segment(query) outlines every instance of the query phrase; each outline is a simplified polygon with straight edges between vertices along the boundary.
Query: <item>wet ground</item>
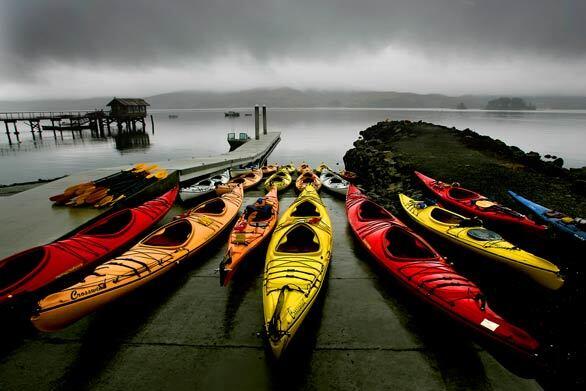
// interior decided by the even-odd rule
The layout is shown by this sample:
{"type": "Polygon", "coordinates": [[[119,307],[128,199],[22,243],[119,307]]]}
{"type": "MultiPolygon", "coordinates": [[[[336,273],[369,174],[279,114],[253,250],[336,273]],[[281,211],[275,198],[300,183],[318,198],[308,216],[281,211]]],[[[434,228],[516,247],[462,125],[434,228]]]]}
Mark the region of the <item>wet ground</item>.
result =
{"type": "MultiPolygon", "coordinates": [[[[264,253],[262,249],[249,259],[228,288],[221,288],[216,270],[225,250],[226,235],[162,278],[60,332],[49,334],[38,333],[26,325],[11,325],[7,322],[0,338],[0,390],[98,390],[139,389],[160,390],[197,389],[216,390],[232,388],[240,390],[290,389],[301,390],[322,389],[513,390],[540,389],[536,382],[519,377],[508,363],[506,368],[458,326],[413,298],[378,268],[353,239],[346,220],[343,200],[322,194],[334,227],[334,252],[327,280],[318,299],[282,361],[276,363],[266,349],[262,334],[262,303],[261,296],[264,253]]],[[[281,198],[281,211],[285,210],[296,195],[289,189],[281,198]]],[[[245,194],[248,203],[262,193],[257,190],[245,194]]],[[[176,206],[166,220],[182,211],[176,206]]]]}

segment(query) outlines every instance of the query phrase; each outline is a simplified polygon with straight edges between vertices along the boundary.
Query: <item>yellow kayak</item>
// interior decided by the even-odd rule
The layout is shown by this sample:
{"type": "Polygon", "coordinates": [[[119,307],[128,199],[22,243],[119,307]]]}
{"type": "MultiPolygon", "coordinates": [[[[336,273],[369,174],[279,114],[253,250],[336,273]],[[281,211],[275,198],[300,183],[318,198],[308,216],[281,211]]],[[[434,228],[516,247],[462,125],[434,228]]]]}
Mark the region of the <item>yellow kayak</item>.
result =
{"type": "Polygon", "coordinates": [[[281,166],[281,169],[285,169],[289,174],[294,174],[296,171],[296,167],[292,164],[294,163],[291,163],[283,166],[281,166]]]}
{"type": "Polygon", "coordinates": [[[286,169],[282,168],[277,171],[277,172],[273,174],[264,182],[264,187],[268,193],[273,187],[276,187],[277,191],[280,192],[284,190],[291,185],[292,181],[292,177],[291,176],[286,169]]]}
{"type": "Polygon", "coordinates": [[[312,185],[308,185],[280,218],[267,250],[263,287],[264,326],[271,347],[276,357],[280,356],[293,337],[312,306],[322,286],[331,257],[332,243],[332,229],[330,220],[325,207],[312,185]]]}
{"type": "Polygon", "coordinates": [[[321,174],[323,170],[327,170],[332,172],[334,171],[330,169],[328,165],[322,162],[315,170],[318,175],[320,175],[321,174]]]}
{"type": "Polygon", "coordinates": [[[484,256],[506,264],[511,267],[526,274],[531,278],[543,286],[553,290],[559,289],[565,282],[559,274],[560,270],[555,264],[521,249],[503,239],[500,235],[481,226],[481,222],[474,219],[470,219],[435,205],[427,205],[423,202],[414,200],[403,194],[399,194],[400,201],[404,209],[412,219],[427,229],[457,244],[484,256]]]}
{"type": "Polygon", "coordinates": [[[50,295],[39,301],[36,312],[31,318],[33,325],[41,331],[56,331],[74,322],[107,304],[158,277],[182,262],[220,234],[237,215],[243,200],[242,185],[237,185],[231,192],[205,202],[187,211],[174,220],[153,232],[125,253],[99,266],[81,282],[50,295]]]}

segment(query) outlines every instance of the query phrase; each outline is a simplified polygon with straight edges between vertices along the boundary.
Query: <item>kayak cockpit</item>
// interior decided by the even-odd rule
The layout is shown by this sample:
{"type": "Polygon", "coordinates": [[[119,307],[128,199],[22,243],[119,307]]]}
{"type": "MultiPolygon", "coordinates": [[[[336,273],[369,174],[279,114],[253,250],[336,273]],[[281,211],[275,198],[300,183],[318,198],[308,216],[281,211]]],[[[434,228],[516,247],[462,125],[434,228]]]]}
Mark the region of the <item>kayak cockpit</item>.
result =
{"type": "Polygon", "coordinates": [[[93,226],[91,226],[85,230],[82,230],[82,233],[88,235],[113,235],[118,233],[127,228],[132,222],[133,218],[133,214],[129,209],[125,209],[108,217],[104,220],[93,226]]]}
{"type": "Polygon", "coordinates": [[[433,259],[437,257],[434,251],[433,251],[423,242],[418,238],[400,227],[394,226],[387,230],[385,234],[384,243],[385,248],[389,255],[395,258],[409,259],[418,260],[433,259]]]}
{"type": "Polygon", "coordinates": [[[42,247],[35,247],[35,248],[22,252],[6,259],[0,264],[0,292],[8,288],[22,280],[37,269],[41,264],[45,256],[45,249],[42,247]]]}
{"type": "Polygon", "coordinates": [[[226,206],[224,202],[221,198],[215,198],[203,204],[190,212],[192,213],[214,214],[218,215],[224,213],[226,206]]]}
{"type": "Polygon", "coordinates": [[[295,227],[288,232],[277,247],[276,251],[284,253],[312,253],[318,251],[320,247],[318,238],[314,231],[307,227],[307,226],[303,224],[295,227]]]}
{"type": "Polygon", "coordinates": [[[451,187],[448,191],[448,195],[452,198],[458,200],[466,200],[476,198],[478,197],[478,194],[469,190],[458,187],[451,187]]]}
{"type": "Polygon", "coordinates": [[[435,208],[430,212],[430,217],[439,222],[446,224],[454,225],[458,225],[464,221],[465,219],[453,213],[441,208],[435,208]]]}
{"type": "Polygon", "coordinates": [[[292,217],[319,217],[320,215],[319,211],[317,209],[316,205],[315,205],[311,202],[307,201],[303,201],[295,207],[295,209],[291,214],[292,217]]]}
{"type": "Polygon", "coordinates": [[[178,220],[178,221],[157,232],[143,241],[144,245],[152,246],[171,247],[177,247],[183,245],[189,238],[193,229],[192,225],[187,220],[178,220]]]}
{"type": "Polygon", "coordinates": [[[393,218],[391,214],[380,206],[370,201],[365,201],[360,204],[358,214],[361,220],[365,221],[370,220],[377,220],[393,218]]]}
{"type": "Polygon", "coordinates": [[[205,180],[203,180],[198,183],[199,186],[211,186],[213,184],[212,181],[213,180],[207,179],[205,180]]]}

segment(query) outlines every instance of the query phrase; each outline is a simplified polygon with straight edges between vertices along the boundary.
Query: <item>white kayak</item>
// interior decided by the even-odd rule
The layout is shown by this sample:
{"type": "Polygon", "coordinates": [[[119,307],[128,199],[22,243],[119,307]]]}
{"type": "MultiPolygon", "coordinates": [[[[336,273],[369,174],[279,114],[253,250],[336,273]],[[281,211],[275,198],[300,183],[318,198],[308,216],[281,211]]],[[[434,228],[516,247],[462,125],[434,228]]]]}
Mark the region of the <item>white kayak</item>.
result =
{"type": "Polygon", "coordinates": [[[347,181],[337,174],[327,169],[322,169],[320,177],[320,181],[322,182],[322,186],[327,190],[333,193],[341,195],[345,197],[349,187],[349,182],[347,181]]]}
{"type": "Polygon", "coordinates": [[[208,194],[214,193],[217,185],[222,184],[226,184],[230,179],[230,172],[231,171],[227,170],[222,173],[218,174],[212,176],[201,180],[190,186],[181,189],[179,195],[181,200],[185,202],[198,197],[208,194]]]}

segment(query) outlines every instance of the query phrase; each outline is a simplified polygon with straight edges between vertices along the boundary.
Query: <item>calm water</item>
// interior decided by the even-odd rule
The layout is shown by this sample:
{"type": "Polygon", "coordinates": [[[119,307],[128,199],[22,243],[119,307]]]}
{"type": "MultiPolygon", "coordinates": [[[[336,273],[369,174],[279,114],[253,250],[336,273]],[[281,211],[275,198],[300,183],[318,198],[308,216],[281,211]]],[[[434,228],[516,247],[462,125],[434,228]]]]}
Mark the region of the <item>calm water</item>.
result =
{"type": "MultiPolygon", "coordinates": [[[[272,155],[272,159],[278,162],[300,161],[304,159],[313,164],[325,161],[332,165],[342,162],[343,155],[357,137],[358,132],[379,121],[386,119],[398,119],[421,120],[459,128],[468,128],[518,146],[527,151],[532,150],[545,154],[549,153],[563,157],[568,168],[586,166],[586,154],[583,149],[586,139],[586,111],[524,112],[494,112],[437,110],[351,109],[270,109],[268,115],[269,129],[282,131],[282,141],[272,155]]],[[[45,132],[42,139],[33,140],[25,125],[20,124],[21,144],[10,146],[4,133],[0,133],[0,185],[55,177],[87,169],[114,166],[124,163],[133,163],[219,154],[227,151],[226,134],[231,131],[247,131],[251,136],[254,131],[253,117],[242,116],[235,119],[224,118],[223,110],[171,110],[167,111],[154,111],[155,131],[153,135],[148,122],[148,136],[134,141],[134,146],[128,146],[128,141],[109,138],[105,140],[92,139],[88,130],[83,139],[65,135],[63,140],[53,138],[52,132],[45,132]],[[170,112],[178,115],[178,119],[168,119],[170,112]]]]}

